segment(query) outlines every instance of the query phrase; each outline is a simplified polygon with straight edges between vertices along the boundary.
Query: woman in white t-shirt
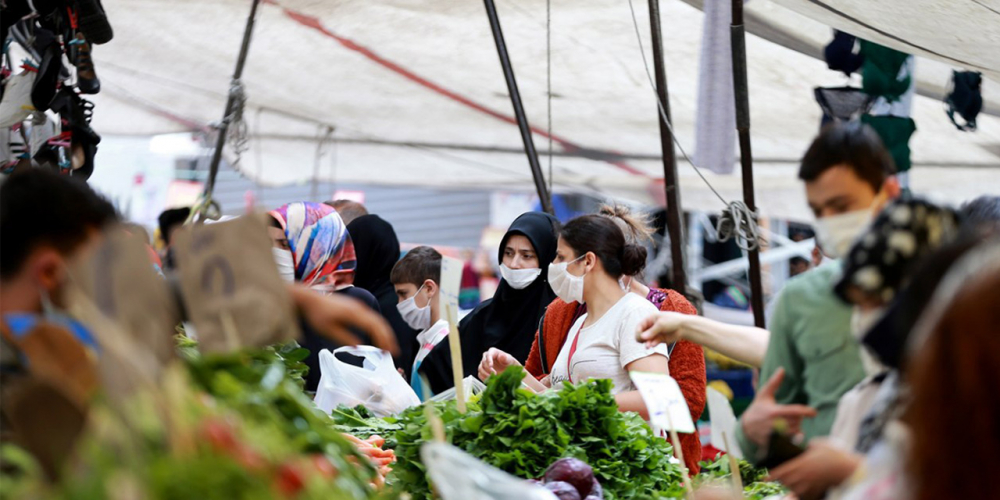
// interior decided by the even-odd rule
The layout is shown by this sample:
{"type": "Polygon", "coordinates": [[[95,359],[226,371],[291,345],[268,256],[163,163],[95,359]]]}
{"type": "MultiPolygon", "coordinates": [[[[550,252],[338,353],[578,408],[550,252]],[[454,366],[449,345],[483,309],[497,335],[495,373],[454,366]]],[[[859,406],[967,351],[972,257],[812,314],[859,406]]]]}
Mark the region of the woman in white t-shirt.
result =
{"type": "MultiPolygon", "coordinates": [[[[539,382],[532,377],[526,377],[524,382],[539,393],[551,387],[560,387],[563,381],[578,382],[589,379],[610,379],[613,383],[613,391],[621,411],[635,411],[648,418],[647,410],[640,395],[631,382],[629,371],[668,373],[668,355],[666,345],[649,348],[636,340],[635,333],[645,317],[658,312],[656,307],[642,297],[628,292],[620,280],[624,276],[634,276],[641,272],[646,260],[646,249],[638,245],[628,244],[620,228],[610,218],[587,214],[572,220],[561,229],[555,261],[548,268],[549,283],[557,295],[567,303],[578,302],[587,304],[587,313],[576,320],[551,370],[550,377],[539,382]]],[[[518,362],[511,355],[496,349],[491,349],[484,354],[478,374],[484,380],[518,362]]]]}

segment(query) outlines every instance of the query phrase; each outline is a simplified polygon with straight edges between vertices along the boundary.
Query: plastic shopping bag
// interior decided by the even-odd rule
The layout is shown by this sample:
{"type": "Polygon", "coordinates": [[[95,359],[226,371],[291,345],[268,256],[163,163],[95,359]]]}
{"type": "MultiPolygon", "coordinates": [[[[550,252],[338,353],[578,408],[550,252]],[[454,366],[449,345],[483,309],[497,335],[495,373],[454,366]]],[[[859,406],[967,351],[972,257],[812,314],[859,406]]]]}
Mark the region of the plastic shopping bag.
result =
{"type": "Polygon", "coordinates": [[[557,500],[556,496],[544,487],[526,481],[483,463],[474,457],[449,444],[433,442],[422,445],[421,456],[435,489],[443,500],[557,500]]]}
{"type": "Polygon", "coordinates": [[[322,411],[329,413],[339,405],[351,407],[362,405],[378,417],[395,415],[412,406],[420,405],[420,400],[410,386],[397,371],[390,354],[378,348],[370,346],[359,346],[355,347],[341,347],[332,353],[326,349],[320,350],[319,359],[321,376],[314,402],[322,411]],[[345,353],[363,359],[363,366],[359,367],[342,361],[334,355],[338,353],[345,353]]]}
{"type": "MultiPolygon", "coordinates": [[[[463,384],[465,400],[468,401],[471,396],[480,394],[486,389],[486,385],[474,377],[470,376],[464,379],[463,384]]],[[[431,398],[431,401],[436,402],[448,401],[456,399],[457,392],[455,386],[431,398]]]]}

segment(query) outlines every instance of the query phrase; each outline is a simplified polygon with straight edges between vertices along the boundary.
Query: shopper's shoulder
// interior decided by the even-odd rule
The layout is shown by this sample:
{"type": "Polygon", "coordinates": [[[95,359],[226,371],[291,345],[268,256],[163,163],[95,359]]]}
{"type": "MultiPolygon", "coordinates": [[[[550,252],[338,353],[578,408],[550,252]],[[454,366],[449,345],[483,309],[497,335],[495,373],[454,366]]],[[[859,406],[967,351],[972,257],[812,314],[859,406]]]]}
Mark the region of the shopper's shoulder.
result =
{"type": "Polygon", "coordinates": [[[783,293],[796,293],[820,291],[825,292],[831,292],[837,278],[841,273],[841,265],[837,262],[833,262],[825,264],[801,274],[789,280],[785,286],[783,293]]]}
{"type": "Polygon", "coordinates": [[[633,293],[628,293],[619,304],[624,314],[647,313],[652,314],[658,312],[657,307],[645,298],[633,293]]]}

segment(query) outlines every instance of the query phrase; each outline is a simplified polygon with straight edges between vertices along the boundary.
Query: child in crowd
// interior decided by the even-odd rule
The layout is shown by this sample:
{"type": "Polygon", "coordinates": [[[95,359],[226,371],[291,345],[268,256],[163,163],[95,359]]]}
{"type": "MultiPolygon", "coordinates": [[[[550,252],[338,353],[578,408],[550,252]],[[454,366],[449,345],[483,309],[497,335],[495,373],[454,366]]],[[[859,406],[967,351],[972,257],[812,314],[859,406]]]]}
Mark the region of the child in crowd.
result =
{"type": "Polygon", "coordinates": [[[438,296],[442,257],[440,253],[430,247],[420,246],[411,250],[393,267],[390,277],[399,301],[397,307],[403,319],[412,328],[421,332],[416,337],[415,355],[412,367],[401,367],[404,371],[409,370],[411,387],[423,401],[425,394],[419,370],[422,362],[438,343],[447,337],[449,330],[448,323],[441,318],[438,296]]]}

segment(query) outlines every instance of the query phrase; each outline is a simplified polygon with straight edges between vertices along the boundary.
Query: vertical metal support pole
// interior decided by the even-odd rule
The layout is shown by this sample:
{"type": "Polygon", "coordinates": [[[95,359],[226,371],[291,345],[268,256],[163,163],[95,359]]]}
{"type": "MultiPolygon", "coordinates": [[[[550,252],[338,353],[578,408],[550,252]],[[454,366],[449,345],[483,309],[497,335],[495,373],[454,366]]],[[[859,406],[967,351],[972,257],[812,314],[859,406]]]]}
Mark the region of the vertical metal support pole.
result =
{"type": "MultiPolygon", "coordinates": [[[[744,202],[751,211],[756,211],[753,178],[748,91],[745,39],[745,28],[743,24],[743,0],[732,0],[732,10],[731,39],[737,129],[739,141],[744,202]]],[[[755,325],[764,329],[765,323],[759,250],[749,251],[749,276],[751,288],[751,304],[754,315],[755,325]]]]}
{"type": "MultiPolygon", "coordinates": [[[[229,92],[222,120],[218,129],[218,134],[215,147],[211,161],[204,193],[209,196],[213,191],[229,126],[229,122],[235,102],[235,97],[232,92],[229,92]]],[[[237,62],[232,81],[236,82],[241,78],[248,52],[257,11],[260,0],[252,0],[251,10],[248,17],[237,62]]]]}
{"type": "Polygon", "coordinates": [[[673,289],[682,294],[686,294],[687,279],[684,258],[684,243],[682,211],[674,146],[673,135],[667,121],[671,119],[668,90],[665,69],[658,0],[648,0],[649,8],[656,89],[659,101],[658,110],[661,145],[664,168],[664,183],[666,199],[667,229],[671,241],[672,275],[673,289]],[[659,106],[662,106],[662,115],[659,111],[659,106]]]}
{"type": "Polygon", "coordinates": [[[504,39],[494,0],[484,0],[485,5],[495,43],[510,96],[515,115],[531,170],[534,182],[543,210],[550,214],[554,214],[551,198],[543,176],[535,147],[533,142],[531,130],[525,113],[504,39]]]}

